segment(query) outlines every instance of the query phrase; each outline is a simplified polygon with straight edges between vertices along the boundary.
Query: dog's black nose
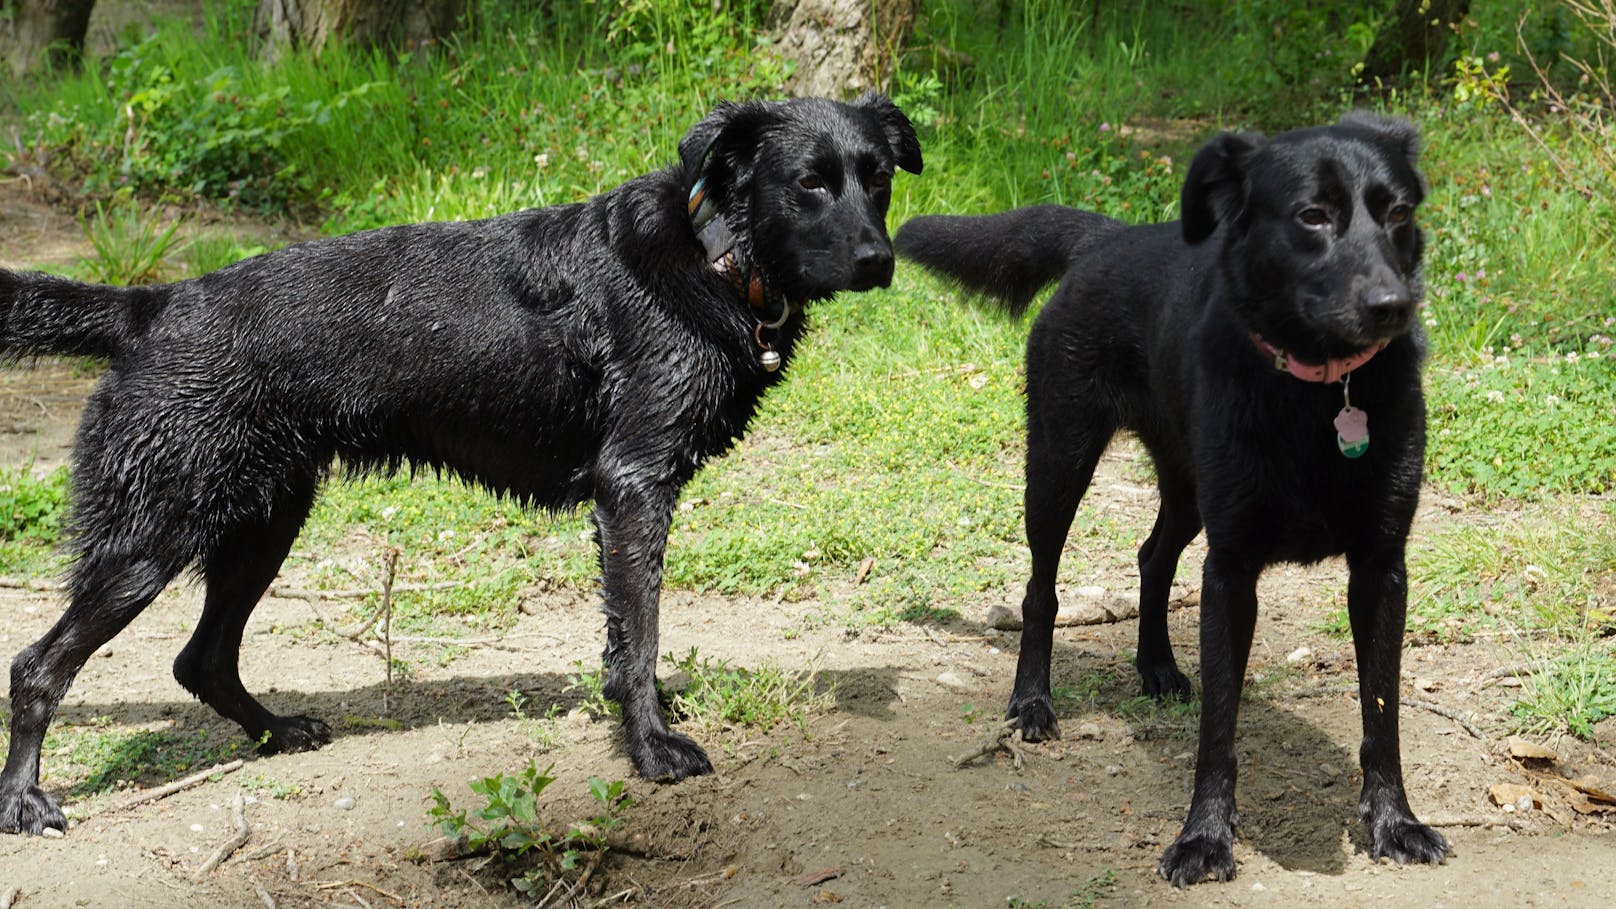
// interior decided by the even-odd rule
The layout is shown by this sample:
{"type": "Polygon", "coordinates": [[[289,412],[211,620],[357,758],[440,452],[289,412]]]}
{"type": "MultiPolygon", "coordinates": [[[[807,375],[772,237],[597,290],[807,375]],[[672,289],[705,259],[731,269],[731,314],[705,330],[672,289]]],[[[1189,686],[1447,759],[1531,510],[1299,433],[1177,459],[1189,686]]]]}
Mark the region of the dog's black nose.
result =
{"type": "Polygon", "coordinates": [[[886,286],[890,284],[894,266],[893,252],[887,244],[868,243],[860,245],[853,250],[853,265],[855,285],[870,286],[886,286]]]}
{"type": "Polygon", "coordinates": [[[1412,319],[1416,302],[1406,285],[1399,283],[1374,287],[1367,292],[1365,303],[1377,330],[1386,335],[1398,334],[1405,330],[1412,319]]]}

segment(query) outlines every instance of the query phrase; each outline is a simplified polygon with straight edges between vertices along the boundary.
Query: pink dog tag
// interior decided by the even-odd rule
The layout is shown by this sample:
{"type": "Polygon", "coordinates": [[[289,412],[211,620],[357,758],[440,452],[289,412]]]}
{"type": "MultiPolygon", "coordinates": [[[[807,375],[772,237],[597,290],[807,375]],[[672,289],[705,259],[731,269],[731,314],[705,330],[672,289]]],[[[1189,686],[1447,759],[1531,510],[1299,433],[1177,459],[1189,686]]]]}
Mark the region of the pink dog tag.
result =
{"type": "Polygon", "coordinates": [[[1348,404],[1335,416],[1334,425],[1337,431],[1338,448],[1345,457],[1358,458],[1366,452],[1369,445],[1369,433],[1367,427],[1367,415],[1365,411],[1355,408],[1348,404]]]}

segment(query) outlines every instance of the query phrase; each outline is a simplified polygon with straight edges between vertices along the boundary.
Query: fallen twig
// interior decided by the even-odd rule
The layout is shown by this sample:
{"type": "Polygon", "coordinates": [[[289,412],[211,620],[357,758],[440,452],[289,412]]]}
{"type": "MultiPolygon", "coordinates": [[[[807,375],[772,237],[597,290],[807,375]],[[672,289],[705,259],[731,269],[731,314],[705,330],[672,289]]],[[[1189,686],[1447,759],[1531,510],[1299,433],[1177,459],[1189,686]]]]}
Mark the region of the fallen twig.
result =
{"type": "Polygon", "coordinates": [[[159,800],[186,789],[191,788],[209,780],[213,777],[228,774],[240,769],[245,764],[241,758],[224,764],[219,764],[156,788],[131,797],[108,811],[122,811],[152,801],[159,800]]]}
{"type": "Polygon", "coordinates": [[[1507,827],[1513,830],[1521,829],[1526,825],[1521,821],[1512,817],[1501,815],[1455,815],[1453,816],[1438,816],[1421,818],[1426,825],[1437,828],[1448,827],[1507,827]]]}
{"type": "MultiPolygon", "coordinates": [[[[1452,708],[1415,698],[1401,697],[1399,701],[1402,705],[1431,712],[1451,720],[1458,724],[1471,736],[1482,741],[1490,741],[1489,737],[1460,713],[1452,708]]],[[[1341,694],[1355,697],[1359,694],[1355,687],[1347,686],[1323,686],[1317,688],[1305,689],[1295,692],[1293,696],[1302,698],[1317,697],[1341,694]]]]}
{"type": "Polygon", "coordinates": [[[0,588],[15,589],[43,592],[59,592],[64,589],[60,582],[42,580],[31,578],[17,578],[6,576],[0,576],[0,588]]]}
{"type": "MultiPolygon", "coordinates": [[[[348,599],[359,599],[378,593],[375,588],[358,588],[331,590],[311,590],[276,586],[271,588],[268,595],[277,598],[313,601],[348,599]]],[[[397,584],[392,587],[393,593],[412,592],[427,592],[454,589],[464,586],[463,582],[453,581],[425,584],[397,584]]]]}
{"type": "Polygon", "coordinates": [[[1024,768],[1024,756],[1029,750],[1023,741],[1015,719],[1007,719],[998,726],[991,737],[985,740],[970,753],[953,761],[954,768],[958,769],[979,758],[1003,750],[1011,755],[1015,769],[1019,771],[1024,768]]]}
{"type": "Polygon", "coordinates": [[[244,817],[245,799],[243,790],[239,790],[232,805],[231,812],[232,823],[235,828],[235,834],[215,850],[196,872],[194,877],[200,879],[215,870],[220,864],[248,841],[252,832],[244,817]]]}
{"type": "Polygon", "coordinates": [[[1490,681],[1532,675],[1549,664],[1541,662],[1523,663],[1499,667],[1482,674],[1476,680],[1476,684],[1484,684],[1490,681]]]}
{"type": "Polygon", "coordinates": [[[261,902],[265,905],[266,909],[278,909],[276,902],[265,886],[261,883],[255,880],[252,885],[261,902]]]}
{"type": "Polygon", "coordinates": [[[21,890],[17,887],[11,887],[0,893],[0,909],[13,909],[21,895],[21,890]]]}
{"type": "Polygon", "coordinates": [[[1474,738],[1483,741],[1488,741],[1489,737],[1456,710],[1437,704],[1414,698],[1401,698],[1402,705],[1426,710],[1451,720],[1456,723],[1474,738]]]}

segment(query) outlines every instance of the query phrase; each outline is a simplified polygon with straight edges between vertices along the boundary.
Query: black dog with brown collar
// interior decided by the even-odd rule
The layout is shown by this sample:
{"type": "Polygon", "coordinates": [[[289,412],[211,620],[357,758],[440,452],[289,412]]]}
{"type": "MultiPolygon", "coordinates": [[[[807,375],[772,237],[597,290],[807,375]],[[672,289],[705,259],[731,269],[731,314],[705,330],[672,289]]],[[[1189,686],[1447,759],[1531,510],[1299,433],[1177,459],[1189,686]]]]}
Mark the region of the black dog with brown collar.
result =
{"type": "Polygon", "coordinates": [[[894,265],[884,221],[895,169],[921,172],[921,149],[908,119],[884,97],[872,94],[850,104],[814,99],[720,105],[680,142],[680,162],[589,200],[479,221],[399,226],[289,247],[177,284],[137,288],[92,286],[42,274],[0,273],[0,350],[9,355],[72,354],[105,357],[111,365],[88,402],[72,460],[73,561],[65,615],[11,665],[11,744],[0,783],[0,830],[35,834],[65,825],[61,810],[38,786],[41,742],[61,699],[84,662],[187,568],[197,568],[207,588],[202,615],[173,668],[181,684],[272,752],[311,749],[329,740],[330,727],[315,718],[273,714],[244,689],[236,664],[246,621],[282,563],[334,461],[353,471],[394,471],[405,463],[444,469],[529,503],[559,509],[592,500],[607,621],[605,693],[621,705],[628,754],[645,777],[674,780],[712,770],[707,756],[692,739],[668,729],[654,687],[664,547],[677,495],[701,464],[739,439],[803,328],[802,306],[837,293],[888,285],[894,265]],[[690,202],[698,183],[745,279],[782,304],[783,312],[761,313],[729,267],[699,240],[690,202]]]}

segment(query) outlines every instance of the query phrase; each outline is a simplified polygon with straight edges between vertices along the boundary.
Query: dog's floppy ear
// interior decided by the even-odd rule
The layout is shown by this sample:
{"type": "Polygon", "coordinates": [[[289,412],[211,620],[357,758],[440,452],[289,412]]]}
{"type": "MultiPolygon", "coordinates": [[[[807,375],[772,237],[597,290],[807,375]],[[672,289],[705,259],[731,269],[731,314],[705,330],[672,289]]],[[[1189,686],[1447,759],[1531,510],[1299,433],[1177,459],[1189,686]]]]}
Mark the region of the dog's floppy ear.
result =
{"type": "Polygon", "coordinates": [[[915,174],[921,174],[923,167],[921,148],[916,132],[906,115],[885,96],[870,90],[853,102],[854,106],[871,111],[878,117],[897,165],[905,171],[915,174]]]}
{"type": "Polygon", "coordinates": [[[1191,163],[1181,194],[1182,237],[1190,244],[1199,243],[1211,235],[1219,222],[1232,220],[1244,207],[1246,165],[1252,155],[1264,141],[1262,136],[1251,133],[1220,133],[1198,152],[1191,163]]]}
{"type": "Polygon", "coordinates": [[[751,162],[766,122],[771,115],[768,106],[759,102],[738,103],[725,101],[716,106],[713,111],[691,128],[679,143],[680,160],[685,172],[694,179],[705,171],[715,159],[726,173],[742,172],[751,162]]]}

